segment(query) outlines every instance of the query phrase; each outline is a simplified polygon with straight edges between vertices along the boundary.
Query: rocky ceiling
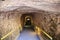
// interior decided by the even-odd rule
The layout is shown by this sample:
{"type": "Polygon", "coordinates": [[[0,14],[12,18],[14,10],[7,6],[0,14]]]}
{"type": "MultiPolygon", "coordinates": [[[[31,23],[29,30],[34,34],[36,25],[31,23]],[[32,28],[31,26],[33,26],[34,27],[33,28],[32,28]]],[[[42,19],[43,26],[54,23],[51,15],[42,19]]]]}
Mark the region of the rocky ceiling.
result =
{"type": "Polygon", "coordinates": [[[0,0],[0,11],[9,11],[17,9],[24,11],[23,10],[25,11],[26,9],[30,11],[31,10],[37,10],[35,9],[40,10],[49,11],[56,12],[60,12],[60,0],[0,0]],[[21,8],[22,7],[24,8],[21,8]]]}

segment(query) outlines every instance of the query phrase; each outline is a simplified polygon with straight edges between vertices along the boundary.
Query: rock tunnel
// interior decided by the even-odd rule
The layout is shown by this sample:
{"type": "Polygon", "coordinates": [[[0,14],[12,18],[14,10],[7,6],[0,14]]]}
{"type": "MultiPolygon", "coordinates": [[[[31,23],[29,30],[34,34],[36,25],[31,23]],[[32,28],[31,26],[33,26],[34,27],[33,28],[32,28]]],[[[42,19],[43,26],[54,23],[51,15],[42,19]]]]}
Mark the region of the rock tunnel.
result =
{"type": "MultiPolygon", "coordinates": [[[[49,5],[49,3],[47,4],[48,5],[48,7],[46,6],[44,7],[44,6],[41,7],[40,5],[40,10],[39,7],[37,5],[35,5],[33,3],[30,5],[30,3],[28,1],[29,5],[27,6],[27,3],[25,5],[24,4],[19,4],[19,2],[18,2],[18,6],[16,6],[17,3],[16,4],[14,4],[14,1],[13,4],[11,4],[11,6],[9,7],[10,4],[8,4],[8,6],[6,7],[6,5],[9,2],[7,1],[7,3],[4,6],[2,6],[6,1],[2,3],[1,3],[1,7],[0,7],[0,40],[29,40],[29,36],[31,36],[30,40],[60,40],[60,9],[59,9],[59,6],[57,4],[59,3],[56,4],[56,5],[54,3],[52,0],[53,4],[52,5],[49,5]],[[31,18],[31,22],[33,26],[32,27],[34,28],[34,31],[32,31],[27,28],[28,31],[26,31],[26,30],[24,31],[24,27],[26,23],[25,22],[26,22],[26,19],[24,18],[28,17],[31,18]],[[52,7],[53,4],[56,6],[52,7]],[[38,35],[35,37],[36,34],[38,35]],[[19,5],[22,5],[22,6],[19,6],[19,5]],[[24,39],[21,39],[21,38],[24,38],[24,39]],[[32,7],[31,5],[33,5],[32,7]],[[51,7],[50,9],[49,7],[51,7]],[[56,7],[57,9],[55,9],[56,7]],[[29,35],[31,33],[31,35],[29,35]],[[35,6],[37,6],[35,7],[35,6]],[[47,7],[45,8],[45,7],[47,7]],[[15,9],[15,8],[17,8],[15,9]],[[26,34],[24,35],[24,34],[26,34]],[[35,35],[33,36],[33,35],[35,35]],[[22,37],[20,38],[20,37],[22,37]],[[12,5],[13,5],[13,6],[12,5]],[[24,5],[24,6],[23,5],[24,5]],[[57,6],[56,5],[57,5],[57,6]],[[5,6],[5,7],[4,6],[5,6]],[[6,7],[6,8],[5,8],[6,7]],[[37,7],[37,8],[36,7],[37,7]],[[58,7],[58,8],[57,7],[58,7]],[[22,31],[23,31],[23,32],[22,31]],[[25,33],[24,32],[25,32],[25,33]],[[28,36],[29,35],[29,36],[28,36]],[[25,37],[24,37],[25,36],[25,37]],[[27,37],[27,38],[26,37],[27,37]],[[32,38],[32,39],[31,39],[32,38]]],[[[23,3],[22,1],[21,3],[23,3]]],[[[11,2],[11,1],[10,1],[11,2]]],[[[48,2],[49,2],[49,1],[48,2]]],[[[58,2],[58,1],[57,1],[58,2]]],[[[43,5],[43,4],[42,4],[43,5]]],[[[28,19],[29,20],[29,19],[28,19]]],[[[28,24],[28,23],[27,23],[28,24]]]]}
{"type": "MultiPolygon", "coordinates": [[[[24,24],[25,18],[26,16],[31,16],[32,17],[33,25],[35,25],[44,30],[47,33],[53,38],[54,37],[54,40],[56,39],[59,40],[59,37],[57,38],[57,35],[60,36],[60,32],[58,31],[60,29],[59,27],[59,21],[60,21],[59,19],[60,13],[46,12],[46,11],[36,10],[34,9],[33,10],[30,8],[30,9],[28,9],[28,11],[25,10],[21,11],[17,9],[12,11],[8,11],[8,12],[0,12],[0,37],[2,37],[12,31],[15,30],[13,33],[11,34],[7,38],[5,38],[5,40],[14,40],[20,34],[19,32],[20,32],[20,28],[21,30],[24,29],[22,28],[24,24]],[[15,30],[16,29],[16,30],[15,30]]],[[[44,38],[44,40],[46,39],[46,40],[49,40],[48,37],[45,37],[45,35],[43,35],[43,33],[41,33],[42,38],[44,38]]],[[[40,36],[40,35],[39,36],[40,36]]]]}

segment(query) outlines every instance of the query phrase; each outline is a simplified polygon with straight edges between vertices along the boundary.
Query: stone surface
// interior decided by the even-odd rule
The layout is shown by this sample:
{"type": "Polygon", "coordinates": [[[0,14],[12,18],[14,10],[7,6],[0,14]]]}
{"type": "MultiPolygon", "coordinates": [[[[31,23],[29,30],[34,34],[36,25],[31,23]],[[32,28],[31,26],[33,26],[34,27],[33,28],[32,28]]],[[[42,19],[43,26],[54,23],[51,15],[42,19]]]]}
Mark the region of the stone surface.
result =
{"type": "MultiPolygon", "coordinates": [[[[5,11],[14,10],[21,7],[22,6],[25,6],[33,8],[40,10],[50,11],[55,12],[60,12],[60,0],[32,0],[34,1],[30,0],[6,0],[4,1],[0,1],[0,11],[5,11]]],[[[21,9],[22,9],[23,8],[21,8],[21,9]]],[[[27,9],[28,8],[26,8],[26,9],[27,9]]],[[[24,7],[24,8],[25,8],[25,7],[24,7]]]]}
{"type": "Polygon", "coordinates": [[[19,34],[20,30],[19,31],[20,23],[20,18],[19,20],[20,16],[17,16],[20,14],[12,13],[0,13],[0,31],[1,39],[3,37],[10,32],[14,30],[15,30],[12,34],[5,38],[4,40],[11,40],[15,39],[18,34],[19,34]]]}
{"type": "MultiPolygon", "coordinates": [[[[5,12],[1,12],[0,15],[0,37],[2,37],[8,33],[9,32],[19,27],[19,24],[21,24],[20,20],[22,19],[20,19],[21,15],[26,13],[30,15],[34,15],[31,17],[33,17],[33,21],[35,25],[39,26],[41,28],[50,35],[55,39],[53,40],[60,40],[59,37],[60,39],[59,35],[60,37],[60,13],[52,12],[38,11],[34,10],[36,11],[28,10],[30,11],[25,10],[25,11],[18,10],[14,10],[14,11],[5,12]],[[21,12],[20,13],[20,11],[21,11],[21,12]],[[31,13],[33,14],[30,14],[31,13]],[[57,36],[58,36],[58,37],[57,38],[57,36]]],[[[16,30],[13,34],[8,37],[10,38],[5,39],[7,40],[7,39],[10,40],[10,39],[13,40],[14,40],[19,33],[19,30],[16,30]],[[11,39],[11,38],[12,38],[13,39],[11,39]]],[[[45,40],[46,37],[42,35],[44,39],[45,40]]],[[[48,38],[46,39],[48,40],[48,38]]]]}
{"type": "MultiPolygon", "coordinates": [[[[59,22],[60,18],[60,13],[47,14],[47,12],[41,12],[43,13],[35,14],[35,19],[34,17],[35,21],[34,19],[35,24],[41,28],[50,35],[53,39],[54,40],[60,40],[59,37],[60,39],[59,35],[60,37],[59,33],[60,35],[60,26],[59,28],[60,24],[60,20],[59,22]],[[58,38],[57,36],[58,34],[58,38]],[[44,13],[46,14],[43,14],[44,13]]],[[[47,38],[45,36],[46,39],[44,40],[47,40],[47,38]]]]}
{"type": "MultiPolygon", "coordinates": [[[[53,40],[60,40],[59,37],[60,39],[60,0],[32,0],[34,1],[30,0],[29,1],[27,0],[7,0],[3,1],[0,1],[0,38],[7,34],[9,32],[19,27],[19,24],[21,24],[20,19],[21,21],[20,16],[21,18],[21,14],[28,13],[29,15],[30,12],[34,14],[31,14],[35,16],[33,16],[34,24],[38,26],[39,26],[44,30],[50,35],[55,39],[53,40]]],[[[5,39],[7,40],[7,39],[10,40],[14,40],[17,34],[18,35],[19,34],[19,30],[17,30],[10,36],[8,37],[10,38],[5,39]],[[17,32],[17,33],[16,34],[16,32],[17,32]]],[[[45,38],[44,35],[43,37],[45,38]]]]}

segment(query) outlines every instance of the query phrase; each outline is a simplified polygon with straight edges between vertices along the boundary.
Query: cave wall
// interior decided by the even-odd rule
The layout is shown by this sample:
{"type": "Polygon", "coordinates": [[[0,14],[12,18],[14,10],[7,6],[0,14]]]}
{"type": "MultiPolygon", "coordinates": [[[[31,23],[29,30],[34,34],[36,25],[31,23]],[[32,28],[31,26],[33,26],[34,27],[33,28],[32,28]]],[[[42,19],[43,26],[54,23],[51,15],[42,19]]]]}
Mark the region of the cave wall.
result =
{"type": "MultiPolygon", "coordinates": [[[[3,1],[1,0],[0,3],[0,11],[7,11],[14,10],[18,8],[24,9],[22,8],[21,7],[21,6],[25,8],[24,6],[29,7],[35,8],[41,10],[49,11],[56,12],[60,12],[60,0],[7,0],[3,1]],[[53,7],[53,5],[54,5],[54,6],[53,7]]],[[[27,8],[26,7],[26,9],[27,9],[27,8]]]]}
{"type": "MultiPolygon", "coordinates": [[[[56,13],[46,12],[40,12],[42,13],[38,13],[34,14],[34,24],[40,27],[41,28],[50,35],[53,39],[54,40],[60,40],[60,13],[56,13]],[[43,13],[44,13],[44,14],[43,15],[43,13]]],[[[45,37],[43,36],[45,35],[42,35],[45,40],[50,40],[45,37]]]]}
{"type": "MultiPolygon", "coordinates": [[[[59,37],[60,39],[60,30],[59,32],[60,28],[60,13],[54,13],[42,11],[43,12],[34,12],[36,13],[33,12],[32,16],[33,14],[33,20],[34,24],[41,28],[51,36],[52,36],[54,40],[60,40],[59,37]]],[[[2,37],[11,31],[17,28],[19,28],[19,27],[21,23],[21,18],[20,20],[22,12],[20,15],[20,12],[13,11],[15,12],[4,12],[0,13],[0,39],[2,37]]],[[[18,29],[19,30],[15,30],[15,32],[14,32],[9,36],[6,38],[4,39],[7,40],[14,40],[19,33],[20,30],[18,29]]],[[[47,38],[43,35],[41,36],[45,39],[43,40],[49,40],[44,38],[47,38]]]]}
{"type": "Polygon", "coordinates": [[[20,31],[19,28],[21,23],[20,22],[20,16],[22,15],[16,12],[15,13],[13,12],[4,12],[6,13],[3,12],[1,13],[0,14],[0,38],[1,38],[10,32],[14,30],[16,30],[14,32],[4,39],[5,40],[15,40],[18,35],[20,31]]]}

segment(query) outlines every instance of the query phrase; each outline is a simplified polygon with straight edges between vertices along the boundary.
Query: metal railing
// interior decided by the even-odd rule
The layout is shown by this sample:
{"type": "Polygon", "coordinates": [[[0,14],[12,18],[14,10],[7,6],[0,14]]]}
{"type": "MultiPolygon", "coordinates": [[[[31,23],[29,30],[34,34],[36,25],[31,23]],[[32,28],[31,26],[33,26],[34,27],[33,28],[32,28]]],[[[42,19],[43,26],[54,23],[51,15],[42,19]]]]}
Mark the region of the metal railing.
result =
{"type": "Polygon", "coordinates": [[[47,36],[50,40],[53,40],[53,38],[43,30],[39,27],[37,25],[36,28],[38,32],[39,36],[41,32],[47,36]]]}
{"type": "Polygon", "coordinates": [[[9,36],[18,29],[20,28],[22,30],[21,24],[19,27],[6,34],[6,35],[1,38],[1,40],[3,40],[9,36]]]}
{"type": "MultiPolygon", "coordinates": [[[[40,34],[40,32],[43,32],[48,38],[52,40],[53,38],[43,30],[40,27],[36,26],[37,31],[38,30],[38,34],[40,34]]],[[[1,38],[1,40],[3,40],[8,37],[8,36],[11,35],[15,30],[17,30],[17,29],[12,30],[13,30],[1,38]]],[[[23,29],[21,28],[21,30],[23,29]]],[[[21,27],[21,24],[20,27],[21,27]]],[[[20,29],[18,28],[18,29],[20,29]]]]}
{"type": "Polygon", "coordinates": [[[1,38],[1,40],[3,40],[14,32],[16,30],[14,30],[10,32],[1,38]]]}

